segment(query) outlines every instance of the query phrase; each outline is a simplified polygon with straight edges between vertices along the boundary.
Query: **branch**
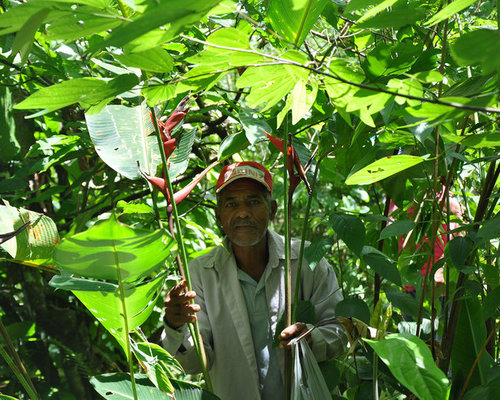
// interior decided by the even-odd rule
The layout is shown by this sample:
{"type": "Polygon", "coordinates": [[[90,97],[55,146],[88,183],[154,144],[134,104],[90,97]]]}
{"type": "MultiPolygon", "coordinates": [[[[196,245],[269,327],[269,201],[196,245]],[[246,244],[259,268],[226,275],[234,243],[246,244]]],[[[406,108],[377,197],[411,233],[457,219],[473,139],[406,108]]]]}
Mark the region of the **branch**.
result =
{"type": "MultiPolygon", "coordinates": [[[[453,102],[447,102],[436,99],[432,99],[399,93],[389,90],[360,83],[352,82],[341,77],[294,61],[248,49],[243,49],[217,45],[182,34],[180,36],[185,39],[212,47],[227,50],[246,53],[253,54],[274,60],[275,62],[270,63],[252,64],[247,66],[251,67],[277,65],[293,65],[336,80],[351,86],[376,92],[384,93],[408,99],[420,101],[424,103],[428,103],[441,105],[459,109],[468,110],[478,112],[483,112],[500,113],[500,108],[490,107],[483,107],[475,106],[453,102]]],[[[226,69],[218,70],[207,73],[185,78],[179,80],[186,80],[206,75],[211,75],[231,71],[240,67],[232,67],[226,69]]]]}

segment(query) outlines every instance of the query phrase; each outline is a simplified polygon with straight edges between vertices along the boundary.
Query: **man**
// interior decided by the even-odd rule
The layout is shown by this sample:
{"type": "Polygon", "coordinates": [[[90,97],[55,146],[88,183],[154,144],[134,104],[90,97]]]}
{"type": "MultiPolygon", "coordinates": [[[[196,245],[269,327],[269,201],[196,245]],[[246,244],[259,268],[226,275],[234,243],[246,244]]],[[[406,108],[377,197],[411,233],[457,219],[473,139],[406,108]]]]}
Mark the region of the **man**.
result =
{"type": "MultiPolygon", "coordinates": [[[[193,290],[186,292],[186,283],[182,282],[169,291],[165,304],[165,329],[163,341],[166,349],[174,355],[189,374],[199,372],[200,368],[193,344],[185,324],[198,320],[206,351],[215,393],[223,400],[237,400],[280,399],[284,397],[283,378],[283,349],[272,345],[277,323],[285,308],[284,287],[284,238],[267,229],[276,212],[276,202],[271,200],[273,184],[271,175],[265,167],[255,162],[240,162],[224,167],[216,184],[217,204],[216,216],[217,222],[227,236],[225,245],[193,260],[189,265],[193,290]],[[196,304],[190,304],[191,299],[196,299],[196,304]]],[[[342,326],[335,321],[335,306],[342,298],[334,271],[324,259],[313,270],[304,262],[301,275],[301,300],[308,300],[314,305],[318,327],[311,332],[309,341],[318,362],[340,355],[344,351],[346,339],[342,326]]],[[[307,332],[306,323],[298,322],[281,332],[279,336],[281,347],[287,346],[291,339],[307,332]]],[[[291,248],[292,270],[292,286],[294,289],[298,263],[299,241],[294,241],[291,248]]]]}

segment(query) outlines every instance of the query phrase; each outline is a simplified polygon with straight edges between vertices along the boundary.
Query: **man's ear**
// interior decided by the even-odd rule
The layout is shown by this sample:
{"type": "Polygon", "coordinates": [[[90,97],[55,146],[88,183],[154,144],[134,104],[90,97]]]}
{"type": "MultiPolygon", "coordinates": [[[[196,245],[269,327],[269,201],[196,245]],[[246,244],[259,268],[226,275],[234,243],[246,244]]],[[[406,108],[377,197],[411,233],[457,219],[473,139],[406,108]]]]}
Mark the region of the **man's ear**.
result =
{"type": "Polygon", "coordinates": [[[275,216],[277,211],[277,204],[276,200],[272,200],[271,203],[270,218],[271,220],[274,219],[275,216]]]}

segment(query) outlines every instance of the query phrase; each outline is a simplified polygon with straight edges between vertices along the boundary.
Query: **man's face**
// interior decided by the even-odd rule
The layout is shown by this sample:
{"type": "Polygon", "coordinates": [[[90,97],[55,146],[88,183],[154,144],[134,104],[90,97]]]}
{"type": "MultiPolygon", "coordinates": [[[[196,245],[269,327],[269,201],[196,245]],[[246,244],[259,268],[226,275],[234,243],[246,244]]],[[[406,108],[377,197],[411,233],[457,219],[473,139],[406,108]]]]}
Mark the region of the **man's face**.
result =
{"type": "Polygon", "coordinates": [[[276,210],[276,202],[269,203],[268,198],[266,198],[266,189],[259,183],[251,179],[239,179],[226,186],[220,193],[218,206],[216,215],[218,223],[223,227],[224,231],[233,245],[243,247],[254,246],[266,239],[266,234],[269,221],[273,217],[276,210]]]}

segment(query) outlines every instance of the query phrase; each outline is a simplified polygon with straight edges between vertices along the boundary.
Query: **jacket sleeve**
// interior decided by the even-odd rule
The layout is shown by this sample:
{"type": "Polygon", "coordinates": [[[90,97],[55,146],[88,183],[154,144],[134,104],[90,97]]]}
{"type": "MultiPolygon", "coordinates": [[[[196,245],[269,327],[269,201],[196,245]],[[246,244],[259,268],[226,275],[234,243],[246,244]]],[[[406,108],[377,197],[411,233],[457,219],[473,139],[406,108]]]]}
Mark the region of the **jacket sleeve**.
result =
{"type": "MultiPolygon", "coordinates": [[[[202,371],[191,334],[187,324],[178,329],[173,329],[164,323],[164,330],[162,336],[162,343],[164,348],[179,361],[186,372],[192,374],[201,373],[202,371]]],[[[200,311],[196,313],[200,332],[206,353],[209,370],[211,366],[213,359],[212,336],[208,317],[206,311],[203,288],[201,281],[197,273],[196,261],[194,259],[189,267],[191,272],[192,288],[196,294],[194,302],[200,306],[200,311]]]]}
{"type": "Polygon", "coordinates": [[[303,298],[311,302],[314,306],[316,317],[316,328],[311,332],[312,340],[312,349],[317,361],[324,361],[340,355],[345,352],[348,340],[343,326],[335,318],[335,305],[343,299],[334,270],[323,258],[313,270],[306,264],[303,268],[302,286],[303,298]]]}

